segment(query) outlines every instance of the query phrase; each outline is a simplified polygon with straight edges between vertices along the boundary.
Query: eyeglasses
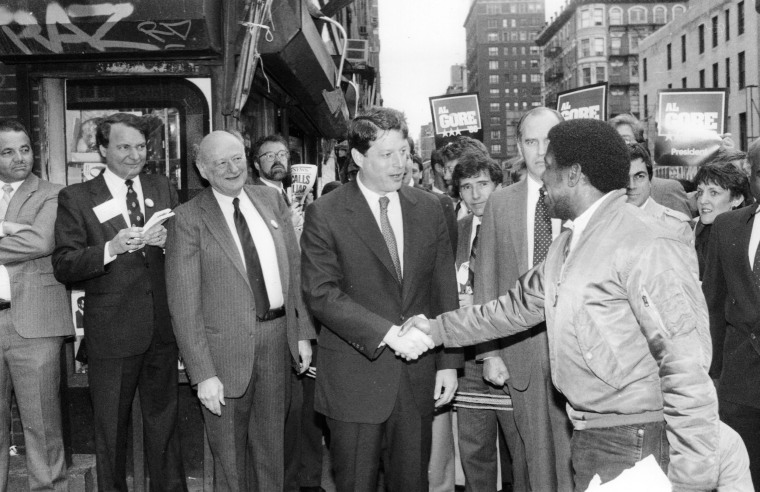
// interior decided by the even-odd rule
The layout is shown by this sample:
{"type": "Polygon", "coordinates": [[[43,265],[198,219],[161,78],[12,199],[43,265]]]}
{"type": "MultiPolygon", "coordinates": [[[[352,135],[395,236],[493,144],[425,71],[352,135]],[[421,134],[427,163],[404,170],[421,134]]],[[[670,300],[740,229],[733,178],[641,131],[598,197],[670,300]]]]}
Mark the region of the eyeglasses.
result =
{"type": "Polygon", "coordinates": [[[267,152],[259,155],[258,158],[263,159],[270,162],[275,160],[275,158],[281,160],[286,159],[290,157],[290,152],[285,150],[276,153],[272,152],[267,152]]]}

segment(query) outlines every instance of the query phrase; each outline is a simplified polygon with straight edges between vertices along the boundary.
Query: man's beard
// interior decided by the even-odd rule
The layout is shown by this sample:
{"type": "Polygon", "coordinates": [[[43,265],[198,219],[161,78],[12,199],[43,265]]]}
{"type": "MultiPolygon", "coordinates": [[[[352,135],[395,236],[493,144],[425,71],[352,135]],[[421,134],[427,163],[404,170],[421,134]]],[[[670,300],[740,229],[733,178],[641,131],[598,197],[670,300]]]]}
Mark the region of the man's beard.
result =
{"type": "Polygon", "coordinates": [[[288,170],[286,166],[278,162],[273,164],[267,173],[262,170],[262,176],[267,179],[273,181],[283,181],[288,175],[288,170]]]}

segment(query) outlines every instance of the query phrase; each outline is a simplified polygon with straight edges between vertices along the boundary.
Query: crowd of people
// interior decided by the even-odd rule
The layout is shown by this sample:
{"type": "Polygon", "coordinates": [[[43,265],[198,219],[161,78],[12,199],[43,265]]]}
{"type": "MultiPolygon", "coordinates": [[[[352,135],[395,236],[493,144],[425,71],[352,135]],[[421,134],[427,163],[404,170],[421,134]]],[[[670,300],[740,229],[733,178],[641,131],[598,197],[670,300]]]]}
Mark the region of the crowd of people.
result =
{"type": "MultiPolygon", "coordinates": [[[[139,392],[151,488],[164,491],[187,490],[178,434],[177,361],[180,355],[199,400],[213,460],[215,490],[320,491],[324,437],[328,444],[337,491],[376,491],[381,474],[387,491],[454,491],[457,459],[468,491],[498,490],[508,480],[515,491],[585,491],[596,475],[606,483],[651,454],[675,490],[751,490],[760,480],[760,316],[753,304],[760,294],[760,221],[756,221],[760,196],[760,142],[753,143],[746,154],[733,148],[730,137],[690,183],[656,177],[643,125],[628,114],[609,120],[564,120],[557,111],[540,106],[524,113],[516,126],[519,158],[502,167],[478,140],[460,136],[433,152],[429,166],[416,153],[402,112],[374,107],[350,122],[346,144],[335,147],[341,181],[327,184],[317,200],[294,200],[283,184],[289,178],[291,155],[285,138],[268,135],[247,148],[237,131],[211,131],[197,147],[196,166],[210,186],[182,205],[167,177],[142,173],[147,154],[146,123],[136,115],[117,113],[98,121],[96,139],[107,168],[98,178],[63,188],[35,177],[30,133],[18,121],[0,120],[0,307],[2,411],[0,449],[10,446],[10,391],[15,392],[24,429],[30,490],[68,490],[60,411],[60,347],[73,330],[66,286],[77,286],[86,292],[85,326],[98,489],[127,491],[127,432],[132,402],[139,392]],[[165,222],[154,220],[168,208],[176,214],[165,222]]],[[[0,452],[0,485],[7,483],[9,456],[0,452]]]]}

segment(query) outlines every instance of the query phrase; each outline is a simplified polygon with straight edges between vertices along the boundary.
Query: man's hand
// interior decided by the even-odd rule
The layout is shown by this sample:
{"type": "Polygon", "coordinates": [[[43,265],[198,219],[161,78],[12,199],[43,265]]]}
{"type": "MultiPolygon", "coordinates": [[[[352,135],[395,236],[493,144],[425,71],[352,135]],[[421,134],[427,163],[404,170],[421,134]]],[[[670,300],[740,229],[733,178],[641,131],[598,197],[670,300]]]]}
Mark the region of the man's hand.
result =
{"type": "Polygon", "coordinates": [[[32,226],[31,225],[12,222],[7,221],[3,221],[2,226],[3,230],[2,231],[4,236],[14,235],[24,230],[31,230],[32,226]]]}
{"type": "Polygon", "coordinates": [[[142,227],[131,227],[120,230],[113,239],[109,241],[109,252],[111,256],[116,256],[128,252],[138,250],[145,246],[143,231],[142,227]]]}
{"type": "Polygon", "coordinates": [[[214,376],[198,384],[197,391],[198,398],[205,407],[212,413],[218,416],[221,416],[221,405],[225,405],[223,385],[218,377],[214,376]]]}
{"type": "Polygon", "coordinates": [[[496,356],[484,360],[483,367],[483,378],[488,382],[498,387],[502,387],[507,381],[509,374],[507,369],[501,357],[496,356]]]}
{"type": "Polygon", "coordinates": [[[304,218],[304,214],[303,207],[299,201],[295,200],[290,204],[291,218],[294,228],[298,228],[303,227],[304,218]]]}
{"type": "Polygon", "coordinates": [[[165,242],[167,237],[167,229],[161,224],[154,226],[149,230],[143,233],[143,239],[145,244],[162,248],[165,246],[165,242]]]}
{"type": "Polygon", "coordinates": [[[459,295],[459,307],[461,308],[471,306],[473,305],[473,294],[461,293],[459,295]]]}
{"type": "Polygon", "coordinates": [[[437,371],[434,394],[434,398],[436,399],[435,406],[437,408],[449,404],[453,398],[458,386],[457,371],[456,369],[443,369],[437,371]]]}
{"type": "Polygon", "coordinates": [[[431,331],[430,322],[425,316],[420,314],[412,317],[407,320],[402,326],[398,334],[399,337],[406,335],[412,328],[415,328],[429,336],[431,331]]]}
{"type": "Polygon", "coordinates": [[[298,374],[302,374],[308,370],[310,366],[312,358],[312,348],[310,340],[298,340],[298,349],[300,360],[298,374]]]}
{"type": "Polygon", "coordinates": [[[406,331],[404,336],[400,336],[400,327],[394,325],[388,332],[383,340],[397,355],[409,361],[418,359],[418,357],[428,350],[433,349],[435,345],[430,337],[418,330],[413,328],[406,331]]]}

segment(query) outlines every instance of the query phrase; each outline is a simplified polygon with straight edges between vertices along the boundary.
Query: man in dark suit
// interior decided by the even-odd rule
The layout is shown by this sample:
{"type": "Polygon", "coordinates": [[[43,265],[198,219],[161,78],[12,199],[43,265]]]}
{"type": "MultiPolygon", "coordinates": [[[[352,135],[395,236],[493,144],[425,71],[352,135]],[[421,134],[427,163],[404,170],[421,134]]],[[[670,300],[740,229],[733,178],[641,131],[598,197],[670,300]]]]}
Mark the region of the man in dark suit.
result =
{"type": "Polygon", "coordinates": [[[53,278],[50,256],[53,250],[53,229],[60,186],[41,180],[32,173],[33,157],[32,146],[26,129],[17,120],[0,120],[0,273],[0,410],[0,491],[7,488],[11,423],[11,389],[15,392],[18,407],[23,423],[29,490],[68,490],[61,424],[60,389],[60,350],[64,337],[74,334],[65,287],[53,278]]]}
{"type": "MultiPolygon", "coordinates": [[[[757,251],[760,240],[760,220],[758,216],[759,206],[753,205],[719,215],[714,221],[709,242],[702,287],[707,301],[713,345],[713,354],[710,375],[717,383],[720,416],[723,421],[737,431],[744,441],[750,458],[750,469],[754,484],[760,484],[760,311],[756,308],[760,297],[760,256],[757,251]]],[[[760,199],[760,142],[756,141],[749,147],[748,158],[751,165],[750,187],[756,199],[760,199]]]]}
{"type": "Polygon", "coordinates": [[[95,179],[63,189],[60,194],[55,231],[56,246],[52,257],[56,279],[69,284],[82,284],[87,300],[84,323],[88,355],[90,392],[93,403],[98,490],[127,490],[126,475],[127,428],[133,399],[138,388],[145,429],[144,434],[149,473],[152,486],[160,490],[186,490],[177,426],[178,406],[177,400],[178,352],[169,317],[164,276],[164,245],[167,231],[161,224],[145,231],[142,226],[158,211],[176,206],[178,202],[176,192],[164,176],[140,174],[145,164],[147,151],[147,123],[141,118],[131,114],[117,113],[103,119],[98,125],[97,139],[100,152],[106,161],[107,169],[95,179]]]}
{"type": "Polygon", "coordinates": [[[176,335],[192,383],[197,385],[198,397],[203,405],[204,422],[214,459],[216,489],[236,491],[278,491],[284,488],[284,466],[283,445],[285,417],[290,400],[290,371],[293,366],[300,372],[307,371],[311,360],[311,339],[316,337],[300,292],[299,252],[287,206],[274,190],[258,186],[245,186],[247,167],[243,142],[230,133],[216,130],[204,138],[200,146],[198,165],[200,173],[212,185],[192,200],[177,209],[167,244],[167,279],[170,284],[169,304],[176,335]]]}
{"type": "Polygon", "coordinates": [[[406,120],[401,112],[387,108],[375,108],[350,122],[348,137],[352,158],[360,169],[356,181],[344,185],[308,206],[301,243],[304,293],[310,309],[323,325],[319,338],[316,408],[326,416],[331,435],[331,454],[338,491],[375,491],[382,450],[386,488],[395,491],[419,491],[428,489],[427,468],[430,454],[431,426],[434,407],[449,403],[456,389],[456,368],[461,365],[461,355],[436,352],[419,357],[432,341],[419,332],[397,337],[400,325],[418,310],[429,316],[458,305],[452,250],[444,216],[438,199],[423,191],[402,184],[408,146],[406,120]]]}
{"type": "MultiPolygon", "coordinates": [[[[513,401],[513,412],[499,414],[502,429],[507,431],[516,424],[520,439],[507,439],[513,460],[513,471],[516,489],[551,490],[572,490],[572,478],[570,462],[570,425],[559,397],[551,382],[548,361],[548,345],[545,324],[540,324],[525,334],[479,347],[484,378],[496,387],[498,392],[508,391],[513,401]]],[[[519,121],[517,129],[518,148],[527,166],[527,177],[518,183],[495,191],[491,196],[483,214],[478,255],[475,264],[474,303],[481,304],[505,294],[523,273],[543,261],[552,239],[560,233],[560,220],[548,218],[541,179],[545,169],[545,158],[549,130],[562,120],[558,112],[544,107],[538,107],[526,112],[519,121]]]]}

